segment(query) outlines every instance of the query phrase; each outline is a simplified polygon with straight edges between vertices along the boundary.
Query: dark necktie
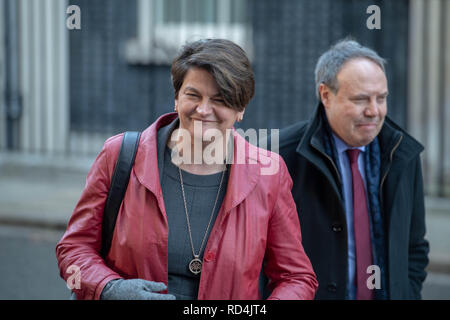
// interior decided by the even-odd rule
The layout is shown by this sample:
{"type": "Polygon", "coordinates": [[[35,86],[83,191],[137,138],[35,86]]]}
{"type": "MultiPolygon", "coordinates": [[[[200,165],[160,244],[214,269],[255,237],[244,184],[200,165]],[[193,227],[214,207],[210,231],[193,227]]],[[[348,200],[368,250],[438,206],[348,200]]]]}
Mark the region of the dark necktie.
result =
{"type": "Polygon", "coordinates": [[[372,251],[370,233],[369,218],[364,183],[358,167],[358,158],[360,151],[359,149],[349,149],[346,151],[349,158],[352,174],[353,198],[354,231],[356,258],[356,300],[367,300],[374,299],[374,294],[373,290],[369,289],[367,285],[367,280],[370,275],[367,272],[367,267],[372,264],[372,251]]]}

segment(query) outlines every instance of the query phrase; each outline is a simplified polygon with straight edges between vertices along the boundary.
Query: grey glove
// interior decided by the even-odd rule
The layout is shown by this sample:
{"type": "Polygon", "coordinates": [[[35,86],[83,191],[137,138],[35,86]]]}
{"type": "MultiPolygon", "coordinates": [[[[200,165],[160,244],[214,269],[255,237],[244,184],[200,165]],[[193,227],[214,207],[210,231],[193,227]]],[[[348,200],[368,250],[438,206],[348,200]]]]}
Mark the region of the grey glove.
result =
{"type": "Polygon", "coordinates": [[[166,290],[167,286],[161,282],[154,282],[141,279],[116,279],[108,282],[105,286],[100,297],[101,300],[176,300],[175,295],[167,294],[154,293],[166,290]]]}

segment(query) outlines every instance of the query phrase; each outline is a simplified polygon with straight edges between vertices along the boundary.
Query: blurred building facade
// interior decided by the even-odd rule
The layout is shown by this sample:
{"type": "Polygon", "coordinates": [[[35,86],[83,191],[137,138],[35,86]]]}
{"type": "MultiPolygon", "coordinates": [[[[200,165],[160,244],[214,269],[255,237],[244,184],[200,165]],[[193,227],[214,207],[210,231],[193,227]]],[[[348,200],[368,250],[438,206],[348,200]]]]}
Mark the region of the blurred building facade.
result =
{"type": "Polygon", "coordinates": [[[314,93],[314,67],[318,57],[332,44],[343,37],[352,36],[361,43],[374,49],[388,61],[387,72],[389,84],[388,115],[426,146],[423,156],[426,191],[429,195],[450,197],[450,126],[446,125],[450,115],[450,0],[402,0],[392,1],[358,0],[131,0],[127,1],[115,0],[0,0],[0,152],[72,156],[97,154],[107,137],[127,130],[143,130],[161,114],[173,110],[174,100],[170,77],[170,62],[184,42],[206,37],[219,37],[231,39],[241,45],[250,55],[256,78],[256,93],[246,112],[241,128],[280,128],[310,117],[317,103],[314,93]],[[69,30],[66,22],[71,13],[66,11],[71,4],[80,7],[80,29],[69,30]],[[380,9],[381,29],[368,29],[366,20],[372,15],[366,11],[373,4],[380,9]]]}

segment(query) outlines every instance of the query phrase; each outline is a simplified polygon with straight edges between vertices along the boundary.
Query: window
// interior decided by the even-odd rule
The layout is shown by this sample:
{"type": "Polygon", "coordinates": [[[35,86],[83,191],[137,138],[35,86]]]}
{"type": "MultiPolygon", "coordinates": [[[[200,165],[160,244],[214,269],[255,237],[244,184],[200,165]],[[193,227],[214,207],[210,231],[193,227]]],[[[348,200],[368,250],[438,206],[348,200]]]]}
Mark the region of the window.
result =
{"type": "Polygon", "coordinates": [[[193,41],[202,38],[226,38],[238,44],[246,51],[250,58],[252,57],[251,28],[248,17],[248,0],[137,0],[137,37],[127,43],[125,52],[127,60],[131,63],[144,64],[170,64],[182,45],[189,41],[193,41]]]}

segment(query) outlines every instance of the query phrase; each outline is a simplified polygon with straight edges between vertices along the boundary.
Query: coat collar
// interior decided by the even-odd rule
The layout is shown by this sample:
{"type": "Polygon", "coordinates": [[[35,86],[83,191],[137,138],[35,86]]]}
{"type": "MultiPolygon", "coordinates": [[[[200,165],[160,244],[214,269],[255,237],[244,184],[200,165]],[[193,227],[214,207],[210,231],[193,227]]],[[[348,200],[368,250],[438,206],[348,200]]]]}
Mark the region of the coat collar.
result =
{"type": "MultiPolygon", "coordinates": [[[[421,144],[396,124],[387,116],[378,137],[381,150],[381,162],[389,161],[394,150],[396,158],[405,161],[407,161],[416,156],[425,149],[421,144]]],[[[296,151],[311,160],[318,159],[315,150],[325,154],[325,149],[322,136],[327,133],[322,113],[324,112],[324,107],[322,103],[319,103],[314,113],[307,126],[306,131],[298,145],[296,151]]]]}
{"type": "MultiPolygon", "coordinates": [[[[340,176],[337,166],[332,159],[326,153],[323,136],[327,134],[327,127],[326,119],[323,114],[324,110],[323,104],[319,103],[305,130],[305,133],[297,146],[296,152],[313,164],[323,173],[330,182],[337,195],[340,195],[340,176]]],[[[401,171],[405,166],[406,162],[419,155],[423,149],[423,146],[398,126],[387,116],[382,128],[378,136],[378,140],[380,145],[381,175],[384,178],[390,170],[401,171]]]]}
{"type": "MultiPolygon", "coordinates": [[[[224,212],[229,212],[246,198],[256,186],[259,180],[261,165],[258,158],[258,148],[250,144],[233,129],[233,164],[229,167],[231,168],[226,195],[222,205],[224,212]],[[238,148],[245,148],[245,164],[237,163],[237,158],[241,153],[238,152],[238,148]]],[[[159,129],[169,124],[173,121],[177,119],[177,113],[169,113],[161,116],[149,127],[142,132],[138,150],[136,156],[134,167],[135,174],[139,182],[149,190],[157,197],[160,208],[164,209],[164,203],[162,200],[162,192],[158,167],[157,144],[157,133],[159,129]]]]}
{"type": "Polygon", "coordinates": [[[320,103],[316,109],[306,128],[306,130],[296,149],[296,152],[305,158],[314,165],[327,177],[336,193],[336,194],[340,195],[340,180],[341,178],[337,166],[332,159],[327,153],[325,148],[323,136],[328,135],[325,121],[322,114],[323,110],[323,105],[320,103]]]}
{"type": "Polygon", "coordinates": [[[390,161],[394,151],[396,159],[404,161],[408,161],[417,156],[424,150],[424,146],[411,136],[388,117],[386,117],[381,131],[378,136],[382,156],[381,161],[390,161]]]}

